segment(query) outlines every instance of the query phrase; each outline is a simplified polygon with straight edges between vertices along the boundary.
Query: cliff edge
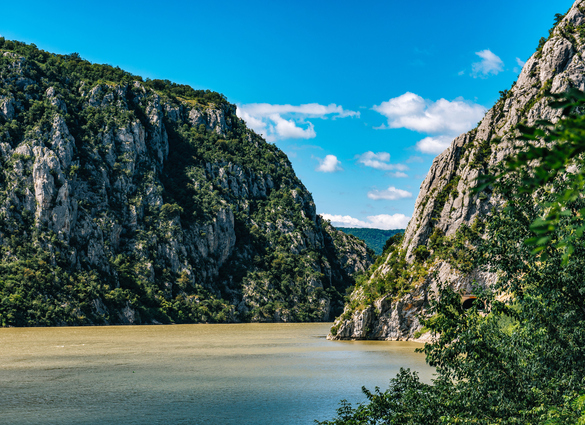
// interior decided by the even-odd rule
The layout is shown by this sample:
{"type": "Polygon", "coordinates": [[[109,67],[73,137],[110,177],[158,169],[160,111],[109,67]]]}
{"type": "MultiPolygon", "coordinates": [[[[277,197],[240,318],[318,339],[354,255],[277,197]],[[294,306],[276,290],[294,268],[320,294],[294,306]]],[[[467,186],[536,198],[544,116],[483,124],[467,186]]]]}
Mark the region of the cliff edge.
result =
{"type": "Polygon", "coordinates": [[[317,215],[313,198],[295,174],[286,154],[247,128],[223,95],[161,80],[145,80],[114,67],[89,63],[76,55],[57,55],[40,50],[35,46],[0,38],[0,299],[0,322],[1,326],[223,322],[248,321],[324,321],[343,310],[342,295],[353,280],[353,274],[367,270],[373,258],[363,243],[336,230],[317,215]]]}
{"type": "Polygon", "coordinates": [[[402,240],[395,240],[370,270],[367,278],[357,284],[343,313],[335,322],[329,335],[330,339],[383,339],[392,340],[427,339],[417,317],[424,313],[430,297],[442,285],[447,285],[458,291],[469,293],[474,285],[490,285],[497,277],[493,274],[473,268],[473,247],[469,240],[482,234],[482,222],[492,209],[501,207],[502,203],[488,188],[478,194],[470,191],[477,186],[477,177],[490,173],[492,168],[514,151],[517,124],[524,122],[529,125],[540,119],[555,120],[561,112],[548,106],[550,93],[563,93],[571,88],[585,89],[585,1],[578,0],[550,31],[548,39],[541,39],[537,50],[526,63],[512,89],[501,92],[501,98],[486,114],[478,127],[456,138],[447,150],[436,157],[420,189],[413,215],[402,240]]]}

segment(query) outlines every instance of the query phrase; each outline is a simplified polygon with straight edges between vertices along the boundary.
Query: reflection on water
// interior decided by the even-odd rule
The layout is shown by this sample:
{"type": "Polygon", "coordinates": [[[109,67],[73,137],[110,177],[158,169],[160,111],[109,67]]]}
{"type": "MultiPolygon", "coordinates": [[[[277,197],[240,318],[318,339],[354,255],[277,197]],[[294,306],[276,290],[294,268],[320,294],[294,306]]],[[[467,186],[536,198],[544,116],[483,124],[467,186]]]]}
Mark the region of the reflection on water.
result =
{"type": "Polygon", "coordinates": [[[424,363],[424,355],[413,353],[420,344],[405,342],[334,342],[325,340],[330,324],[251,324],[92,327],[58,328],[20,328],[0,329],[0,424],[165,424],[308,424],[333,417],[340,399],[362,402],[361,386],[386,388],[389,380],[404,366],[419,371],[423,380],[430,381],[433,370],[424,363]]]}

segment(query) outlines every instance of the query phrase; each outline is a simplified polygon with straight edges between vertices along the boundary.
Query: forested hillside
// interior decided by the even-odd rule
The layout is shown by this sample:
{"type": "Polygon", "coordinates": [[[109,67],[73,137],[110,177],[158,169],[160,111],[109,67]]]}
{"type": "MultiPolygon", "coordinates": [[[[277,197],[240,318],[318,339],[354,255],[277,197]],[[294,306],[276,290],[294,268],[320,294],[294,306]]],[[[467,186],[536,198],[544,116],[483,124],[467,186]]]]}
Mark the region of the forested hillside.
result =
{"type": "Polygon", "coordinates": [[[509,90],[502,90],[500,98],[488,112],[476,128],[454,139],[449,148],[436,157],[421,187],[410,222],[401,240],[395,240],[355,289],[343,315],[337,320],[330,337],[337,338],[410,339],[424,337],[424,328],[419,318],[426,315],[432,297],[440,286],[446,285],[454,290],[469,294],[478,286],[485,287],[496,284],[497,273],[478,266],[474,247],[479,240],[485,239],[486,217],[505,206],[505,197],[486,185],[477,191],[481,178],[495,174],[496,166],[524,144],[519,138],[518,126],[524,124],[533,125],[544,119],[553,120],[561,116],[561,110],[550,106],[551,95],[565,93],[574,88],[585,89],[585,75],[582,57],[585,52],[585,18],[580,4],[576,4],[569,13],[557,15],[548,37],[535,42],[537,49],[524,66],[517,80],[509,90]]]}
{"type": "Polygon", "coordinates": [[[376,255],[380,255],[383,252],[385,245],[389,238],[399,233],[403,233],[405,229],[398,229],[388,230],[364,228],[353,228],[337,227],[337,229],[346,233],[357,237],[364,241],[368,247],[374,251],[376,255]]]}
{"type": "Polygon", "coordinates": [[[263,321],[321,321],[341,311],[344,289],[353,284],[352,274],[368,269],[371,260],[363,242],[337,231],[315,214],[314,200],[295,174],[286,155],[247,128],[223,95],[161,80],[146,80],[108,65],[90,64],[77,54],[55,55],[26,44],[0,38],[0,211],[0,325],[5,326],[32,326],[79,324],[263,321]]]}
{"type": "Polygon", "coordinates": [[[426,335],[427,342],[421,350],[438,374],[431,384],[421,382],[416,373],[403,369],[390,383],[389,390],[364,391],[369,402],[354,407],[342,402],[336,418],[321,425],[362,424],[585,424],[585,198],[583,194],[585,183],[585,65],[582,56],[585,51],[585,0],[578,0],[566,14],[557,14],[548,38],[541,39],[536,53],[528,60],[516,84],[491,109],[477,129],[456,139],[448,150],[437,157],[422,187],[415,212],[403,239],[396,238],[367,278],[357,284],[346,311],[331,331],[340,337],[415,338],[426,335]]]}

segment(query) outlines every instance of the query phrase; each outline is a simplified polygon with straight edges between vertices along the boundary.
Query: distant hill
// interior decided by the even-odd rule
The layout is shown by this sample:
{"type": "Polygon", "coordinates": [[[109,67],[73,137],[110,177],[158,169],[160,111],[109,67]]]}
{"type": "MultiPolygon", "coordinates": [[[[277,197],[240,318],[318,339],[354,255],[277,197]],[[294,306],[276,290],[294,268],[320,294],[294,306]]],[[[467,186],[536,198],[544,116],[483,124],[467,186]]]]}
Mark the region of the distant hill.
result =
{"type": "Polygon", "coordinates": [[[33,326],[221,322],[292,322],[323,321],[342,313],[345,289],[355,283],[354,274],[367,271],[373,261],[364,242],[335,229],[317,215],[312,196],[297,177],[286,154],[246,127],[224,95],[162,80],[142,79],[113,66],[93,64],[75,54],[59,55],[39,50],[36,46],[0,38],[0,326],[33,326]]]}
{"type": "MultiPolygon", "coordinates": [[[[557,14],[548,38],[542,38],[536,51],[527,61],[517,80],[509,90],[502,91],[500,98],[480,122],[476,128],[455,138],[447,149],[435,158],[421,186],[416,203],[402,241],[387,252],[370,273],[354,290],[343,314],[332,327],[333,336],[342,339],[412,339],[423,326],[416,317],[425,314],[429,306],[427,302],[438,287],[457,291],[494,285],[500,276],[490,264],[490,273],[476,268],[478,258],[471,240],[483,239],[487,225],[495,216],[493,212],[503,210],[507,198],[493,192],[489,186],[481,193],[470,189],[477,186],[478,176],[495,174],[497,165],[516,149],[530,145],[527,141],[517,138],[518,134],[514,129],[522,122],[532,125],[540,120],[557,120],[563,112],[551,105],[549,95],[567,93],[572,88],[585,88],[585,76],[582,59],[585,54],[585,39],[581,31],[585,26],[585,0],[578,0],[565,17],[557,14]],[[451,272],[417,274],[416,270],[431,269],[451,272]]],[[[494,242],[494,247],[503,242],[515,247],[524,230],[519,227],[518,234],[508,234],[505,240],[494,242]]],[[[519,276],[515,285],[525,285],[523,277],[519,276]]],[[[542,202],[541,198],[535,197],[535,214],[538,210],[536,206],[542,202]]]]}
{"type": "Polygon", "coordinates": [[[353,235],[361,239],[366,242],[366,245],[375,251],[376,255],[380,255],[383,251],[383,247],[388,239],[396,234],[404,232],[404,229],[399,229],[387,230],[367,228],[353,228],[337,227],[337,229],[343,231],[344,233],[353,235]]]}

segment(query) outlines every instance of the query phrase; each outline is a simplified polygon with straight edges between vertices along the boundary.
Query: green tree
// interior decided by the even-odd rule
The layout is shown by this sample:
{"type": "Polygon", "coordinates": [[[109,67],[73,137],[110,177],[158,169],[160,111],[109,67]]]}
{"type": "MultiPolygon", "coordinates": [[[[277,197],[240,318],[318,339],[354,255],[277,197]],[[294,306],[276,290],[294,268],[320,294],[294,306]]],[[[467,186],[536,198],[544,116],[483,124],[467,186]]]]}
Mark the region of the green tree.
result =
{"type": "Polygon", "coordinates": [[[573,253],[575,242],[582,238],[585,227],[583,220],[585,208],[574,209],[576,200],[582,196],[585,184],[585,116],[582,112],[585,108],[585,93],[574,88],[560,95],[553,95],[554,101],[549,105],[562,109],[561,118],[555,123],[544,120],[538,121],[535,126],[530,127],[521,124],[517,127],[520,133],[518,138],[520,153],[507,159],[499,173],[492,176],[484,176],[479,191],[512,175],[519,178],[519,193],[534,193],[540,190],[547,192],[547,196],[543,201],[543,213],[534,219],[530,226],[535,235],[525,241],[534,247],[534,254],[545,250],[549,243],[564,249],[564,261],[573,253]],[[572,231],[560,236],[554,233],[562,220],[565,224],[569,220],[572,231]],[[561,179],[563,184],[557,184],[553,190],[552,182],[561,179]]]}
{"type": "Polygon", "coordinates": [[[505,170],[489,181],[495,192],[506,202],[501,210],[492,212],[485,222],[486,238],[475,248],[475,265],[498,274],[498,281],[489,288],[477,288],[480,302],[467,311],[462,308],[459,295],[446,287],[440,289],[440,297],[431,302],[430,315],[422,322],[436,338],[424,347],[428,362],[437,368],[437,377],[431,385],[420,383],[415,373],[404,371],[391,382],[388,391],[365,392],[369,402],[355,407],[343,402],[335,419],[321,424],[405,424],[463,423],[484,424],[556,424],[585,423],[585,261],[585,243],[582,220],[585,209],[585,199],[582,195],[584,177],[585,117],[582,113],[585,95],[572,91],[557,103],[563,110],[563,117],[555,124],[540,121],[535,127],[521,127],[521,139],[530,142],[521,152],[506,162],[505,170]]]}

